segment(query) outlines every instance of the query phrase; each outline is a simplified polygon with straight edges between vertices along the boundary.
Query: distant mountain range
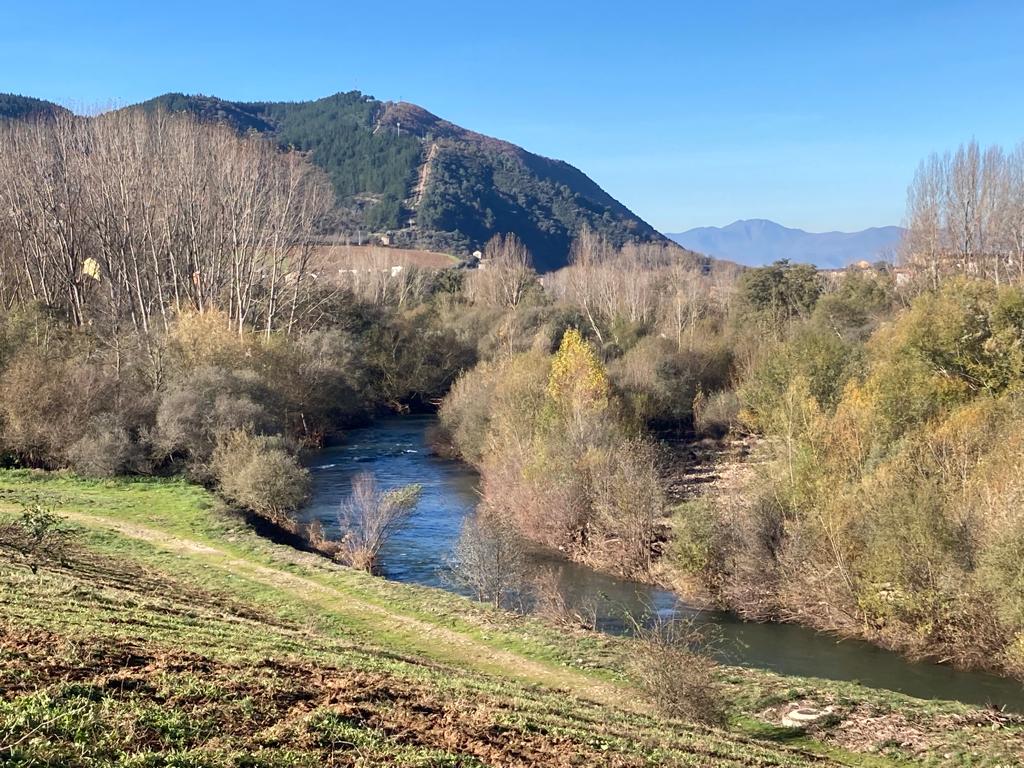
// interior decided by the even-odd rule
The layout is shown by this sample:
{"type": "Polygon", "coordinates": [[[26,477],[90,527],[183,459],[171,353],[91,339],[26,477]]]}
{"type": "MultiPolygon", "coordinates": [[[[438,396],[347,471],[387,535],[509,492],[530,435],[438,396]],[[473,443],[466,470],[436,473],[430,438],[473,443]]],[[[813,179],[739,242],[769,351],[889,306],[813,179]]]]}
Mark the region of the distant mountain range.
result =
{"type": "Polygon", "coordinates": [[[821,268],[839,268],[860,260],[873,262],[879,260],[894,261],[894,254],[904,230],[897,226],[874,227],[857,232],[836,232],[814,233],[786,227],[772,221],[760,219],[738,220],[726,227],[701,227],[678,233],[667,233],[668,237],[686,248],[714,257],[728,260],[749,266],[762,266],[784,258],[792,262],[813,264],[821,268]]]}

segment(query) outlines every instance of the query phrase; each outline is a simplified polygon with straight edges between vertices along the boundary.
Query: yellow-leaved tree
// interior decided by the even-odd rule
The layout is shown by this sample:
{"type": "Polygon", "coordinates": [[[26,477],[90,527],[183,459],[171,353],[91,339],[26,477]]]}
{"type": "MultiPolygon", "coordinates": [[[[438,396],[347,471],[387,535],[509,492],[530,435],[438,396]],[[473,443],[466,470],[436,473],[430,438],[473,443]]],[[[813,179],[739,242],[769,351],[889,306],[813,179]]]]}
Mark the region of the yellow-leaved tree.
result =
{"type": "Polygon", "coordinates": [[[547,389],[548,401],[557,413],[576,423],[602,413],[608,409],[611,397],[610,384],[605,370],[594,349],[574,327],[564,333],[559,349],[552,360],[547,389]]]}

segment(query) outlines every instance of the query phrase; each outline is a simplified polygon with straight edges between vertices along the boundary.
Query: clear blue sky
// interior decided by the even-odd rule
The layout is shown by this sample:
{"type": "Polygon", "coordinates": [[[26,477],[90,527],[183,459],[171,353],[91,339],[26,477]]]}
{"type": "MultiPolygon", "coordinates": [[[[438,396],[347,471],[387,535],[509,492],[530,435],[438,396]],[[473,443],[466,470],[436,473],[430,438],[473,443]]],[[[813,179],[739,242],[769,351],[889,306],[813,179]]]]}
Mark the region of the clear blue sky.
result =
{"type": "Polygon", "coordinates": [[[425,2],[205,2],[143,3],[2,1],[0,5],[0,89],[51,99],[79,109],[134,102],[171,90],[248,100],[305,100],[356,88],[384,100],[409,100],[459,124],[573,163],[659,229],[669,231],[759,217],[813,230],[852,229],[901,221],[907,184],[921,156],[971,138],[1010,145],[1024,139],[1024,4],[1018,1],[704,2],[425,2]]]}

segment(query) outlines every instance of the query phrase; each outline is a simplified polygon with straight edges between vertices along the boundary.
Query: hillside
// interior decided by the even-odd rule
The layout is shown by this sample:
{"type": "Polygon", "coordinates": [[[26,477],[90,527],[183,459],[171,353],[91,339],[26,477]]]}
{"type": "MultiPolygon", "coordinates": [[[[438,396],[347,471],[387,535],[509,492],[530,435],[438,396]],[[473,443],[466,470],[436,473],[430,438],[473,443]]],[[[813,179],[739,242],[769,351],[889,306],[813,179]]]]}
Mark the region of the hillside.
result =
{"type": "Polygon", "coordinates": [[[985,765],[1014,764],[1020,728],[954,703],[924,702],[853,686],[729,668],[725,673],[733,706],[730,726],[717,729],[659,717],[620,671],[633,642],[562,629],[499,612],[446,593],[390,583],[260,539],[201,489],[173,480],[85,481],[66,476],[5,471],[0,474],[0,531],[25,505],[49,507],[61,520],[60,548],[52,536],[29,557],[4,548],[10,539],[0,536],[0,762],[7,766],[163,765],[272,767],[401,765],[406,766],[878,766],[895,764],[875,752],[880,738],[900,764],[963,764],[961,757],[984,755],[985,765]],[[768,724],[780,707],[810,700],[835,703],[837,716],[812,735],[768,724]]]}
{"type": "Polygon", "coordinates": [[[55,103],[35,98],[12,94],[0,93],[0,118],[22,119],[51,118],[59,114],[70,114],[69,110],[55,103]]]}
{"type": "Polygon", "coordinates": [[[190,112],[205,120],[225,120],[240,131],[271,135],[281,146],[308,152],[312,161],[329,173],[339,201],[337,231],[355,234],[390,232],[396,245],[465,252],[481,247],[493,234],[515,232],[529,247],[541,272],[564,266],[574,236],[585,223],[618,245],[630,240],[663,241],[663,236],[626,208],[581,171],[564,162],[535,155],[515,145],[461,128],[413,104],[382,102],[358,92],[348,92],[309,102],[230,102],[213,97],[166,94],[141,104],[142,108],[190,112]]]}
{"type": "Polygon", "coordinates": [[[882,259],[893,262],[895,250],[903,232],[902,228],[894,226],[876,227],[852,233],[840,232],[813,233],[798,229],[788,228],[768,220],[753,219],[737,221],[725,227],[701,227],[678,233],[671,233],[667,236],[684,247],[718,258],[725,259],[749,266],[763,266],[784,258],[795,263],[810,263],[822,268],[840,268],[858,260],[875,261],[882,259]]]}

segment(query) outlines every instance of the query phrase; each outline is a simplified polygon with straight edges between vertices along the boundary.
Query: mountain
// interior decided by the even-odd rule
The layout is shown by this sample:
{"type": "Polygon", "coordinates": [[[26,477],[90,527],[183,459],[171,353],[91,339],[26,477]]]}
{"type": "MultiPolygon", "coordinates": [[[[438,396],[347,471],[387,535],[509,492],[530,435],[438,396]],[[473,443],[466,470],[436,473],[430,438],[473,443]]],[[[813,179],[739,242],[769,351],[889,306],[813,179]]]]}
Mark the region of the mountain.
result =
{"type": "Polygon", "coordinates": [[[282,146],[303,151],[330,176],[338,199],[337,233],[389,232],[395,245],[467,252],[480,247],[494,234],[514,232],[530,247],[539,271],[553,270],[565,265],[572,240],[585,223],[618,245],[628,241],[665,241],[665,237],[612,197],[581,171],[565,162],[536,155],[510,143],[461,128],[411,103],[379,101],[355,91],[306,102],[231,102],[214,97],[167,94],[129,108],[158,109],[192,113],[202,120],[227,122],[240,132],[266,134],[282,146]]]}
{"type": "Polygon", "coordinates": [[[813,233],[798,229],[788,228],[767,219],[738,220],[725,227],[700,227],[680,233],[668,233],[668,237],[683,246],[710,256],[733,261],[749,266],[760,266],[782,259],[802,263],[811,263],[821,268],[839,268],[856,261],[894,260],[894,252],[905,230],[896,226],[875,227],[852,233],[840,232],[813,233]]]}
{"type": "Polygon", "coordinates": [[[70,114],[69,110],[55,103],[35,98],[12,94],[6,94],[0,93],[0,118],[19,119],[29,119],[42,118],[51,119],[60,114],[70,114]]]}

